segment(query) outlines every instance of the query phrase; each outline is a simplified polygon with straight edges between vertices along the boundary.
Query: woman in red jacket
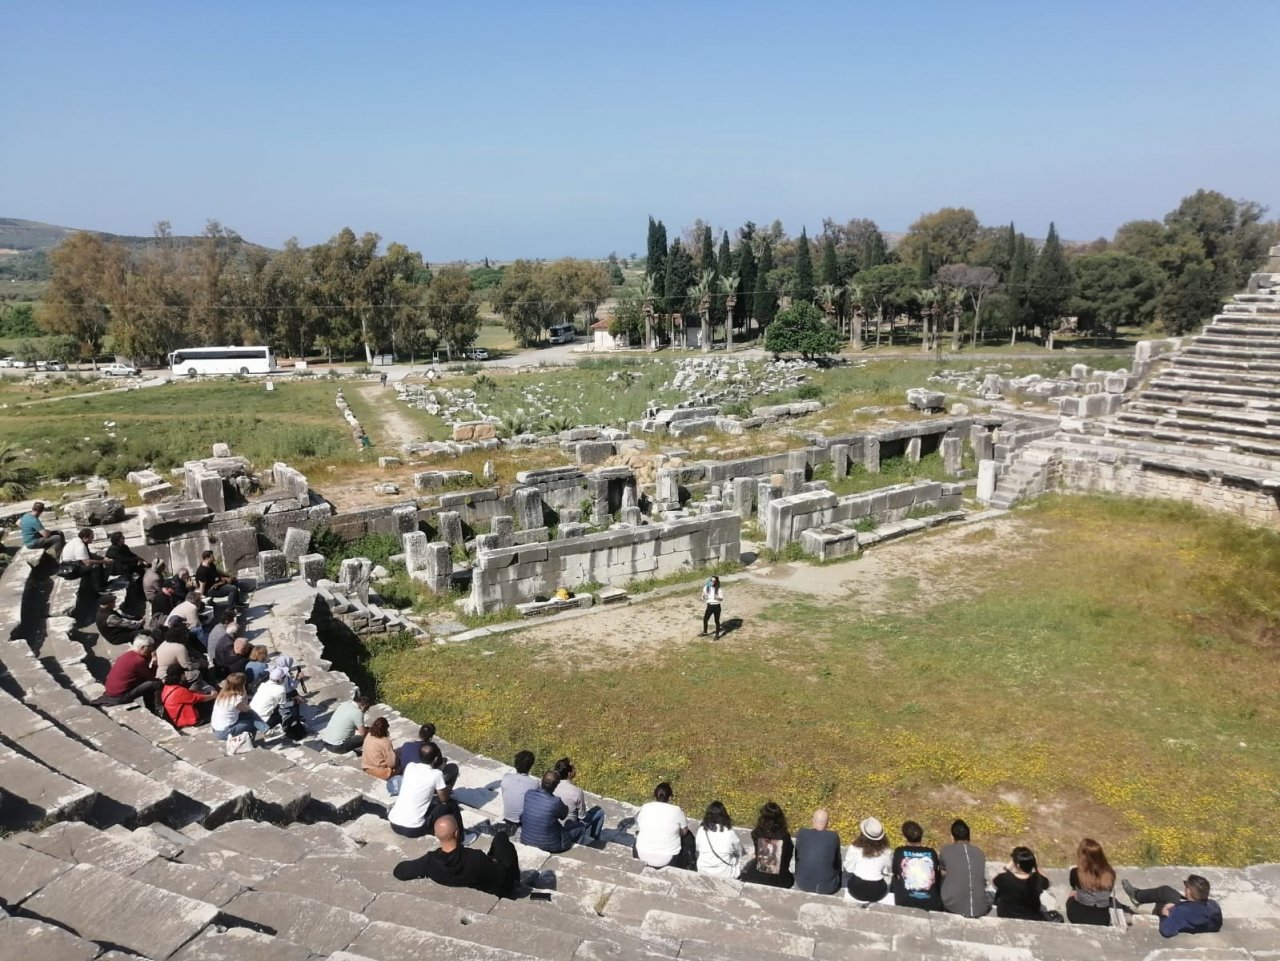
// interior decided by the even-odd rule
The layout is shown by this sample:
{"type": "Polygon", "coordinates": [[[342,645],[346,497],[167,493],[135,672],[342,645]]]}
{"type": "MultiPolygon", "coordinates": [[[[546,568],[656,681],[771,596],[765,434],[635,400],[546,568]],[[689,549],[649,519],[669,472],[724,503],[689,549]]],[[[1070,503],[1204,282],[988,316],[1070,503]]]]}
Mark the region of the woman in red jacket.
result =
{"type": "Polygon", "coordinates": [[[171,664],[166,673],[165,682],[160,698],[165,715],[175,727],[180,729],[199,725],[208,721],[210,712],[208,705],[216,695],[212,692],[203,694],[192,691],[181,666],[177,664],[171,664]]]}

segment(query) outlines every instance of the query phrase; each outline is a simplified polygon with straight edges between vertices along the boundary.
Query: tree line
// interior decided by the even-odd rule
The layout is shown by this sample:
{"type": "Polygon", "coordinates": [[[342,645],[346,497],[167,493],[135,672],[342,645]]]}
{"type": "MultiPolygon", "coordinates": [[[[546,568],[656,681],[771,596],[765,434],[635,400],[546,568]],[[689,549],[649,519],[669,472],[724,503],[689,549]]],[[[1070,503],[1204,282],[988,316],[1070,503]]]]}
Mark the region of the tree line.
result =
{"type": "Polygon", "coordinates": [[[400,243],[383,244],[378,234],[342,229],[326,242],[305,248],[292,238],[277,251],[245,242],[236,232],[212,220],[198,238],[176,238],[165,221],[157,225],[154,242],[142,250],[92,232],[76,232],[49,253],[51,279],[34,317],[39,327],[83,358],[97,357],[109,336],[114,352],[140,360],[161,361],[169,352],[183,347],[243,343],[269,344],[286,355],[304,357],[313,351],[342,356],[361,351],[369,363],[378,352],[412,357],[443,349],[455,354],[468,348],[480,332],[480,305],[488,290],[521,345],[536,342],[545,326],[583,311],[589,315],[608,296],[618,264],[567,259],[550,264],[521,261],[507,267],[448,265],[432,270],[421,254],[400,243]]]}
{"type": "MultiPolygon", "coordinates": [[[[876,344],[894,341],[901,326],[918,332],[923,349],[939,346],[949,330],[952,350],[968,335],[974,343],[987,335],[1051,337],[1066,329],[1114,337],[1119,326],[1156,324],[1172,334],[1185,333],[1206,322],[1223,302],[1242,287],[1280,237],[1280,223],[1264,220],[1267,208],[1248,200],[1233,200],[1215,191],[1197,190],[1161,220],[1132,221],[1121,226],[1113,238],[1064,246],[1052,222],[1042,242],[1029,238],[1014,226],[983,226],[968,208],[946,208],[919,217],[894,248],[871,219],[824,220],[820,236],[789,238],[779,221],[762,230],[749,221],[732,238],[724,231],[716,248],[711,227],[701,221],[670,243],[664,222],[649,217],[645,289],[619,310],[619,327],[640,332],[644,313],[697,318],[723,330],[725,340],[768,328],[781,308],[814,307],[786,317],[786,329],[809,333],[777,333],[774,343],[839,344],[829,336],[812,330],[815,317],[859,347],[873,337],[876,344]]],[[[661,342],[668,334],[660,321],[651,335],[661,342]]]]}

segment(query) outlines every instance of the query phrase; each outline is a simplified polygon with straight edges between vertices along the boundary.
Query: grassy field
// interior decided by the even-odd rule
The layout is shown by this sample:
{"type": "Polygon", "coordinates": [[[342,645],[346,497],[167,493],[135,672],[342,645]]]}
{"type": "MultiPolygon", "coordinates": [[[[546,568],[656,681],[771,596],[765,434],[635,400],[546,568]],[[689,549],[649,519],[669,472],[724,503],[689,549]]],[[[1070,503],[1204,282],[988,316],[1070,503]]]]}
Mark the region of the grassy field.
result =
{"type": "MultiPolygon", "coordinates": [[[[989,528],[960,532],[959,551],[937,561],[952,577],[952,590],[925,598],[915,575],[929,566],[931,540],[918,541],[905,568],[878,585],[888,608],[867,609],[855,590],[834,598],[762,589],[761,610],[726,644],[671,644],[656,653],[584,665],[562,645],[592,646],[592,619],[575,622],[577,642],[531,643],[514,636],[486,638],[484,644],[414,648],[387,642],[369,662],[385,698],[412,716],[435,721],[449,738],[502,759],[527,746],[544,761],[567,753],[575,759],[585,787],[639,803],[657,780],[668,777],[691,814],[717,796],[744,822],[766,796],[779,800],[799,825],[815,805],[827,805],[846,837],[860,818],[872,813],[891,824],[916,817],[937,841],[952,817],[963,814],[990,855],[1002,857],[1013,843],[1030,843],[1049,863],[1063,863],[1084,832],[1102,839],[1115,862],[1240,864],[1280,859],[1280,682],[1279,657],[1280,536],[1175,505],[1079,497],[1047,498],[1001,523],[1026,525],[1018,550],[991,548],[989,528]]],[[[871,561],[840,566],[856,579],[871,561]]],[[[642,606],[626,612],[632,624],[646,617],[642,606]]]]}
{"type": "MultiPolygon", "coordinates": [[[[374,456],[359,454],[333,402],[338,385],[328,381],[279,381],[274,392],[266,392],[261,381],[228,381],[183,383],[0,410],[0,436],[32,451],[32,461],[42,475],[58,477],[95,473],[114,478],[148,464],[163,471],[193,457],[208,456],[212,443],[223,441],[261,467],[282,459],[304,470],[317,463],[354,462],[374,456]]],[[[11,388],[2,396],[11,405],[22,398],[21,388],[11,388]]]]}

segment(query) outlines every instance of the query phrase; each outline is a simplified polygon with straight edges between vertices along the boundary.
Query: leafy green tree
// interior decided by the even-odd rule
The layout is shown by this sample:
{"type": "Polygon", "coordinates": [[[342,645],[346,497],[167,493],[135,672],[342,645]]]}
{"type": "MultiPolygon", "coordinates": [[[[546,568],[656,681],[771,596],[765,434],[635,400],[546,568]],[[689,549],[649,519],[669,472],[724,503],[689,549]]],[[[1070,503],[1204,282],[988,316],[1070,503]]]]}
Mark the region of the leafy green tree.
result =
{"type": "Polygon", "coordinates": [[[1034,322],[1047,331],[1055,330],[1074,292],[1074,277],[1059,240],[1055,225],[1051,222],[1046,240],[1037,257],[1030,275],[1030,290],[1029,301],[1034,322]]]}
{"type": "Polygon", "coordinates": [[[37,336],[40,332],[36,319],[34,305],[30,303],[14,303],[0,308],[0,336],[9,338],[37,336]]]}
{"type": "Polygon", "coordinates": [[[835,243],[830,233],[823,235],[821,243],[821,258],[818,279],[819,284],[824,285],[839,286],[840,280],[839,265],[835,243]]]}
{"type": "Polygon", "coordinates": [[[70,235],[49,254],[52,275],[44,298],[37,313],[39,325],[45,330],[74,337],[80,346],[81,355],[97,358],[113,315],[108,298],[108,289],[112,284],[112,276],[124,276],[127,254],[123,247],[89,232],[81,231],[70,235]]]}
{"type": "Polygon", "coordinates": [[[882,233],[877,229],[873,229],[865,238],[861,247],[861,251],[858,261],[860,269],[864,270],[883,265],[888,262],[889,254],[888,247],[882,233]]]}
{"type": "Polygon", "coordinates": [[[798,301],[778,313],[765,332],[765,349],[777,356],[786,353],[799,353],[806,359],[828,356],[839,352],[842,342],[839,332],[825,320],[821,311],[812,304],[804,301],[798,301]]]}
{"type": "Polygon", "coordinates": [[[750,311],[761,328],[767,328],[775,317],[778,307],[777,289],[773,284],[774,263],[773,258],[773,245],[766,241],[762,246],[760,258],[756,272],[755,290],[743,293],[740,289],[739,300],[751,298],[754,304],[750,311]]]}
{"type": "MultiPolygon", "coordinates": [[[[943,266],[937,273],[936,279],[939,283],[953,288],[968,297],[973,311],[973,336],[972,343],[976,348],[978,335],[981,325],[983,303],[988,294],[995,290],[999,284],[999,276],[995,267],[957,264],[943,266]]],[[[960,311],[955,311],[951,351],[960,350],[960,311]]]]}
{"type": "Polygon", "coordinates": [[[814,297],[814,271],[810,247],[805,228],[796,242],[795,271],[795,277],[792,292],[793,300],[812,304],[814,297]]]}
{"type": "Polygon", "coordinates": [[[884,319],[890,319],[889,338],[891,344],[893,337],[894,318],[909,308],[917,288],[916,273],[912,268],[904,264],[882,264],[859,272],[853,281],[861,293],[862,302],[867,310],[874,313],[876,320],[876,346],[881,344],[884,319]]]}
{"type": "Polygon", "coordinates": [[[493,302],[494,309],[503,316],[505,324],[520,347],[531,347],[539,341],[543,330],[552,322],[554,308],[545,278],[545,269],[532,261],[517,260],[506,268],[493,302]]]}
{"type": "Polygon", "coordinates": [[[470,273],[474,290],[489,290],[497,287],[501,281],[503,270],[492,266],[484,266],[471,269],[470,273]]]}
{"type": "Polygon", "coordinates": [[[645,317],[644,303],[645,291],[639,288],[627,288],[620,292],[609,322],[609,334],[614,337],[626,336],[630,346],[638,346],[644,343],[645,317]]]}
{"type": "Polygon", "coordinates": [[[968,208],[943,208],[935,212],[923,215],[910,226],[897,251],[900,259],[905,263],[916,265],[920,264],[920,250],[927,242],[934,266],[967,262],[979,235],[979,224],[976,214],[968,208]]]}
{"type": "Polygon", "coordinates": [[[1149,261],[1131,254],[1110,251],[1080,256],[1073,261],[1077,283],[1076,292],[1067,309],[1078,317],[1081,327],[1097,335],[1105,331],[1113,340],[1120,325],[1145,325],[1154,319],[1161,292],[1167,279],[1162,271],[1149,261]]]}
{"type": "Polygon", "coordinates": [[[922,289],[929,286],[932,282],[933,274],[933,262],[928,237],[926,236],[918,249],[916,266],[917,274],[917,282],[922,289]]]}
{"type": "Polygon", "coordinates": [[[451,352],[461,353],[474,342],[479,332],[478,306],[472,301],[473,288],[469,272],[463,266],[447,266],[439,269],[425,295],[426,316],[439,341],[447,346],[451,352]]]}
{"type": "Polygon", "coordinates": [[[1035,250],[1024,235],[1019,233],[1015,239],[1009,274],[1005,284],[1008,298],[1006,317],[1009,327],[1015,329],[1025,327],[1031,322],[1030,293],[1030,273],[1035,250]]]}
{"type": "Polygon", "coordinates": [[[608,257],[605,266],[609,273],[611,284],[616,287],[624,285],[625,281],[625,276],[619,263],[616,252],[611,252],[608,257]]]}

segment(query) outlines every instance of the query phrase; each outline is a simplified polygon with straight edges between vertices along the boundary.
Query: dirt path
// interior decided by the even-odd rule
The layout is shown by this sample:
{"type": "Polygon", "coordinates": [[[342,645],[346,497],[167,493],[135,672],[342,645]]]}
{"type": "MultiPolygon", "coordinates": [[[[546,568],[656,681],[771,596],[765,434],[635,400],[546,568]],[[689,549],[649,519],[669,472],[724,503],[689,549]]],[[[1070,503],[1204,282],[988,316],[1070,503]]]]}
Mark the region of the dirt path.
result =
{"type": "Polygon", "coordinates": [[[600,608],[570,621],[553,621],[511,634],[513,640],[546,647],[549,657],[558,657],[570,649],[578,666],[607,666],[619,657],[652,656],[673,645],[716,643],[731,648],[778,632],[778,624],[759,622],[758,615],[773,605],[793,599],[822,600],[865,616],[896,612],[917,611],[964,594],[980,575],[983,555],[1006,562],[1012,556],[1032,549],[1037,531],[1031,524],[1005,515],[969,524],[950,526],[867,550],[860,559],[824,566],[795,563],[751,565],[746,573],[725,582],[724,624],[729,630],[719,642],[701,636],[701,583],[662,596],[638,599],[625,606],[600,608]],[[591,645],[580,644],[585,636],[591,638],[591,645]]]}
{"type": "Polygon", "coordinates": [[[358,387],[357,392],[363,405],[372,412],[375,422],[376,432],[372,439],[379,447],[400,449],[406,443],[424,439],[422,428],[400,410],[396,392],[390,387],[384,388],[375,382],[358,387]]]}

